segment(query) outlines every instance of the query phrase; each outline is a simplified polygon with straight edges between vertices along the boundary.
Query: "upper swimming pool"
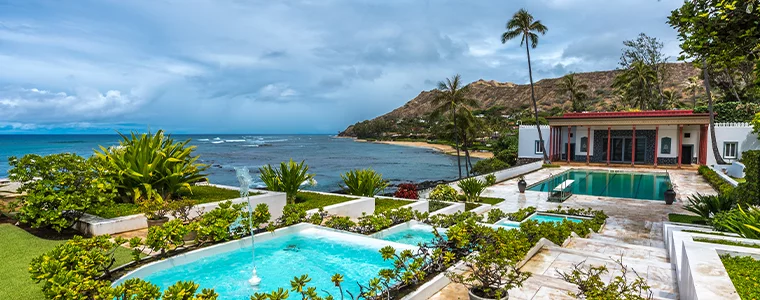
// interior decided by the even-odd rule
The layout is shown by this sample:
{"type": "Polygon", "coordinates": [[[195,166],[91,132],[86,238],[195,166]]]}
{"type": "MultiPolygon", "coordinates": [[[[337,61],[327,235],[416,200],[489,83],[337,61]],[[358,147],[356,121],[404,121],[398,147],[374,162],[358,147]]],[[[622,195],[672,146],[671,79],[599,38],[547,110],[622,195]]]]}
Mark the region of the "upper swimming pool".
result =
{"type": "Polygon", "coordinates": [[[574,194],[636,199],[645,200],[664,201],[664,192],[668,189],[670,181],[669,176],[665,173],[639,173],[633,172],[629,173],[579,170],[571,170],[538,183],[528,189],[534,191],[548,192],[549,190],[553,190],[559,185],[568,180],[574,181],[568,187],[574,194]]]}

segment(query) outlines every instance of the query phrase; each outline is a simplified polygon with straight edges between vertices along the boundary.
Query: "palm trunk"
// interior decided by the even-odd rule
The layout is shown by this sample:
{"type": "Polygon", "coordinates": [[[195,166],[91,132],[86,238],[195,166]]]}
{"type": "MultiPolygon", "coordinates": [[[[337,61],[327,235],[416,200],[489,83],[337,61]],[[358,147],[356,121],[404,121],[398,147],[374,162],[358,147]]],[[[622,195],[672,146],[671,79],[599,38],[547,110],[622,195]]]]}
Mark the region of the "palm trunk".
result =
{"type": "Polygon", "coordinates": [[[529,48],[529,42],[526,35],[525,37],[526,51],[527,52],[529,72],[529,76],[531,91],[531,98],[533,106],[534,111],[534,115],[540,143],[541,149],[542,150],[544,163],[551,164],[546,153],[543,139],[540,125],[538,112],[537,107],[537,102],[535,98],[534,85],[533,85],[531,64],[529,48]]]}
{"type": "Polygon", "coordinates": [[[733,78],[728,71],[728,69],[727,67],[724,71],[729,80],[729,83],[730,89],[733,95],[736,99],[737,101],[741,102],[741,100],[735,88],[735,83],[733,79],[733,78]]]}
{"type": "Polygon", "coordinates": [[[704,82],[706,93],[708,100],[709,119],[709,123],[711,139],[713,154],[717,164],[725,164],[725,162],[720,154],[716,139],[714,123],[714,118],[713,101],[711,96],[711,92],[709,80],[709,74],[708,69],[707,62],[705,58],[702,59],[703,64],[704,76],[704,82]]]}
{"type": "Polygon", "coordinates": [[[697,98],[697,93],[696,88],[693,92],[693,109],[696,108],[697,98]]]}
{"type": "Polygon", "coordinates": [[[462,177],[461,168],[461,164],[459,148],[459,136],[457,124],[457,119],[455,113],[454,105],[452,103],[452,111],[451,113],[454,120],[454,129],[456,154],[457,158],[458,170],[458,178],[461,179],[462,177]]]}

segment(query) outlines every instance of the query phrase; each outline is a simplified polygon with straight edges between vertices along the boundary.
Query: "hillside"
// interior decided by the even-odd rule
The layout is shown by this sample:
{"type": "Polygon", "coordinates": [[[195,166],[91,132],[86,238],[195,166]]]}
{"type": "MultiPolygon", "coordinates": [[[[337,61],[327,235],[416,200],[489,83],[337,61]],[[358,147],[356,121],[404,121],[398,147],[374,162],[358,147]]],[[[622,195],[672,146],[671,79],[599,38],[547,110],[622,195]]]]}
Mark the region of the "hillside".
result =
{"type": "MultiPolygon", "coordinates": [[[[507,82],[488,81],[481,79],[470,84],[471,97],[479,102],[478,110],[486,110],[496,107],[502,114],[509,114],[530,108],[530,85],[526,84],[521,85],[507,82]]],[[[621,71],[613,70],[582,73],[576,73],[576,79],[589,86],[587,93],[591,99],[591,111],[612,111],[621,109],[622,105],[615,97],[611,86],[614,78],[621,71]]],[[[436,90],[422,91],[419,95],[402,106],[376,118],[386,120],[402,120],[417,119],[425,116],[433,110],[431,102],[435,96],[436,90]]],[[[560,78],[550,78],[535,82],[536,97],[540,111],[548,111],[554,108],[564,109],[571,107],[571,103],[566,95],[561,95],[557,90],[560,78]]],[[[669,76],[664,89],[673,89],[679,92],[683,89],[682,85],[689,77],[698,75],[699,71],[688,63],[671,63],[666,66],[669,76]]],[[[354,136],[351,125],[341,133],[344,136],[354,136]]],[[[683,95],[682,101],[691,102],[689,95],[683,95]]]]}

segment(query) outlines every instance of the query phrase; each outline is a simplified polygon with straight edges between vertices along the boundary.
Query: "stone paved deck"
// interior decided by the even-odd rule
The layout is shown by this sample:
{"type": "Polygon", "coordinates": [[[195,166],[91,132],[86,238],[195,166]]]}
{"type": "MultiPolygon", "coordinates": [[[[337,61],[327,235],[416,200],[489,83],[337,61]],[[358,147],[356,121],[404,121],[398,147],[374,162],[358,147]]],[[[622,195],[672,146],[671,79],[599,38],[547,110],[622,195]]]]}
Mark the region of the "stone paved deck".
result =
{"type": "MultiPolygon", "coordinates": [[[[656,299],[678,299],[678,294],[675,274],[665,251],[661,230],[663,221],[667,220],[669,213],[687,213],[682,207],[685,200],[692,194],[715,194],[714,189],[694,170],[667,170],[677,193],[676,202],[672,205],[667,205],[660,201],[651,201],[579,195],[574,195],[562,204],[546,202],[546,193],[528,191],[524,194],[519,193],[516,179],[509,180],[488,188],[483,196],[506,198],[506,201],[494,206],[506,212],[512,212],[527,206],[534,206],[541,210],[551,209],[561,205],[566,207],[591,208],[604,211],[610,217],[601,233],[592,233],[588,238],[572,238],[565,247],[544,247],[521,269],[535,274],[521,287],[510,291],[510,299],[574,299],[567,294],[576,291],[576,287],[559,279],[558,271],[569,272],[574,264],[583,262],[584,265],[605,265],[612,270],[607,279],[621,274],[614,261],[621,258],[623,263],[643,277],[647,278],[656,299]]],[[[571,168],[604,170],[608,168],[594,167],[563,166],[559,168],[547,168],[525,175],[525,179],[530,185],[571,168]]],[[[466,287],[456,284],[451,284],[429,299],[468,299],[466,287]]],[[[649,171],[637,167],[634,171],[649,171]]],[[[615,170],[633,170],[625,168],[615,168],[615,170]]],[[[652,172],[664,172],[664,170],[656,169],[652,172]]]]}

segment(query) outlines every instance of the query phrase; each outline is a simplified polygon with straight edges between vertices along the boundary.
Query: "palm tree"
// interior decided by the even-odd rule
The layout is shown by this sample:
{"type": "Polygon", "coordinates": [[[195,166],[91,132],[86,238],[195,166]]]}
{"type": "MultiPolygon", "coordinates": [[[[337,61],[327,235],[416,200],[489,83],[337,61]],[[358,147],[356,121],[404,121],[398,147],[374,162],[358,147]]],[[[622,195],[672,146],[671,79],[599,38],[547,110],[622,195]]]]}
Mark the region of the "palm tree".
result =
{"type": "Polygon", "coordinates": [[[571,73],[562,77],[558,86],[560,93],[568,94],[573,107],[573,111],[578,112],[583,112],[586,108],[585,101],[588,97],[584,90],[588,89],[588,85],[581,83],[574,77],[575,73],[571,73]]]}
{"type": "Polygon", "coordinates": [[[697,76],[693,76],[688,78],[686,82],[683,84],[684,88],[684,89],[687,93],[691,93],[692,97],[692,108],[696,108],[697,97],[697,93],[702,90],[702,86],[699,82],[699,80],[697,76]]]}
{"type": "Polygon", "coordinates": [[[457,110],[462,107],[471,107],[477,105],[476,101],[467,97],[469,90],[469,86],[462,86],[460,74],[456,74],[453,78],[447,78],[446,81],[442,81],[438,83],[438,92],[432,102],[432,105],[436,107],[430,116],[434,118],[447,113],[452,121],[454,126],[455,147],[457,152],[457,158],[458,164],[459,178],[462,177],[459,147],[459,136],[457,122],[457,110]]]}
{"type": "Polygon", "coordinates": [[[718,148],[714,125],[715,119],[712,96],[711,95],[710,80],[707,60],[703,56],[702,61],[703,74],[704,78],[703,82],[705,89],[706,95],[708,102],[709,119],[709,123],[710,133],[713,153],[717,164],[726,164],[721,155],[718,148]]]}
{"type": "Polygon", "coordinates": [[[634,61],[629,68],[623,71],[613,80],[613,87],[622,95],[624,100],[632,107],[636,107],[642,110],[646,110],[650,106],[656,103],[656,96],[650,87],[652,83],[657,80],[656,72],[642,61],[634,61]]]}
{"type": "Polygon", "coordinates": [[[680,94],[672,90],[665,90],[662,92],[663,106],[660,108],[667,109],[672,109],[679,108],[679,106],[681,106],[680,94]]]}
{"type": "MultiPolygon", "coordinates": [[[[534,21],[534,17],[524,9],[520,9],[506,24],[507,31],[502,34],[501,40],[503,44],[510,40],[520,37],[520,46],[525,45],[528,60],[529,76],[531,91],[531,97],[540,143],[542,149],[546,149],[544,143],[540,126],[539,118],[533,83],[529,48],[536,48],[538,44],[538,34],[544,35],[549,29],[538,20],[534,21]]],[[[550,163],[546,151],[543,151],[544,163],[550,163]]]]}

